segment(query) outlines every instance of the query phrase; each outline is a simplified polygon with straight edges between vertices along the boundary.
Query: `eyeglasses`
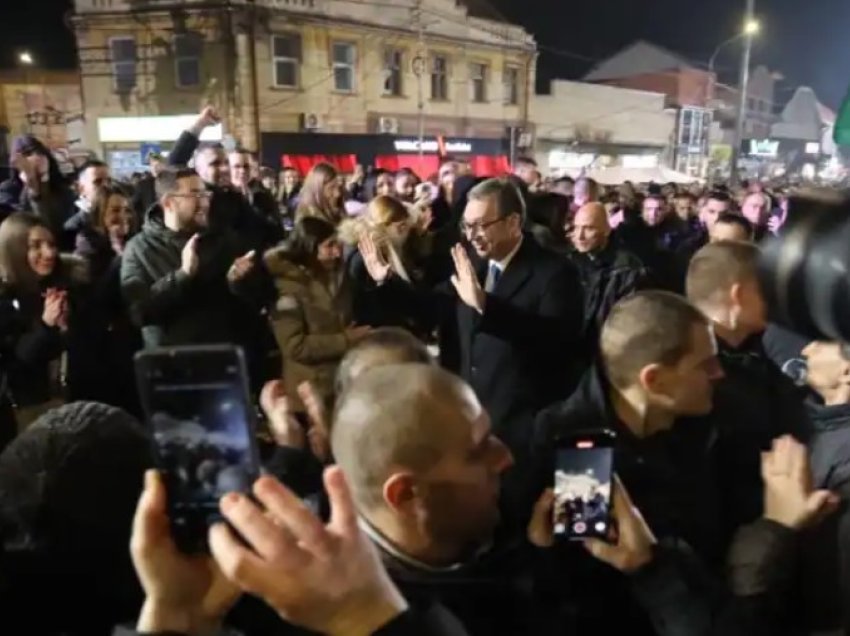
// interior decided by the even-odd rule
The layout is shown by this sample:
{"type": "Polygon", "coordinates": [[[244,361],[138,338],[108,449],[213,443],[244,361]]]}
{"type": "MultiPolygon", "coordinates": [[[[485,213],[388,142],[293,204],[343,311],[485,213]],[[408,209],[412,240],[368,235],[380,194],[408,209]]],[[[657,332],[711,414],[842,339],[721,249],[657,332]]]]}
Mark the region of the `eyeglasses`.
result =
{"type": "Polygon", "coordinates": [[[504,221],[508,217],[501,217],[492,221],[472,224],[468,224],[463,221],[460,222],[459,227],[460,231],[466,235],[476,235],[482,232],[488,228],[496,224],[504,221]]]}
{"type": "Polygon", "coordinates": [[[209,200],[212,196],[212,192],[206,191],[200,191],[202,192],[181,193],[177,193],[170,195],[179,198],[193,198],[197,200],[209,200]]]}

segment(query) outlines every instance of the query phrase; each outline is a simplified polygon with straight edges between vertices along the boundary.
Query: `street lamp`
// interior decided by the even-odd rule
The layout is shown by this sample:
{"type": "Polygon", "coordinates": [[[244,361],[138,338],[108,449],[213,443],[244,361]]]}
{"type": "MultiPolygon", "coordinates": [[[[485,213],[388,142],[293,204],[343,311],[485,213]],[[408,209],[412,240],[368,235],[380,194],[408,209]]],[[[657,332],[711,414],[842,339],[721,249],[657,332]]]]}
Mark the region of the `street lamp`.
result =
{"type": "Polygon", "coordinates": [[[749,19],[745,24],[744,29],[744,35],[755,35],[759,33],[761,26],[758,20],[753,19],[749,19]]]}
{"type": "Polygon", "coordinates": [[[23,65],[28,66],[32,66],[34,63],[34,59],[32,55],[29,51],[21,51],[18,56],[18,61],[23,65]]]}
{"type": "Polygon", "coordinates": [[[756,35],[760,32],[761,26],[760,22],[754,19],[746,20],[742,32],[737,34],[730,38],[720,43],[715,50],[709,60],[708,69],[709,67],[709,72],[714,72],[716,58],[724,47],[743,38],[751,37],[756,35]]]}
{"type": "Polygon", "coordinates": [[[738,165],[744,133],[744,122],[746,114],[750,67],[753,39],[759,28],[758,23],[755,19],[755,0],[746,0],[746,14],[744,47],[742,53],[739,80],[739,98],[734,139],[731,160],[731,185],[738,186],[740,176],[738,170],[738,165]]]}

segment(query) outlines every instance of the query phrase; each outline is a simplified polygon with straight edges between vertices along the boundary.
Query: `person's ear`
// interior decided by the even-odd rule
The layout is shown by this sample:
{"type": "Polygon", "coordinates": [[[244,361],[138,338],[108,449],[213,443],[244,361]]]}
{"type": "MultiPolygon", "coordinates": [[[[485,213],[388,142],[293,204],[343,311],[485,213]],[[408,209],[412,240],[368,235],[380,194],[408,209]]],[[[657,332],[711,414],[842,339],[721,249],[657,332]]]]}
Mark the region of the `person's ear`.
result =
{"type": "Polygon", "coordinates": [[[738,308],[742,307],[745,292],[743,283],[737,282],[732,285],[729,292],[728,299],[732,308],[738,308]]]}
{"type": "Polygon", "coordinates": [[[657,393],[662,374],[662,365],[655,363],[646,366],[641,369],[638,377],[641,388],[648,393],[657,393]]]}
{"type": "Polygon", "coordinates": [[[409,507],[416,497],[415,480],[411,474],[406,472],[392,474],[384,483],[383,488],[383,498],[386,505],[393,511],[399,511],[409,507]]]}

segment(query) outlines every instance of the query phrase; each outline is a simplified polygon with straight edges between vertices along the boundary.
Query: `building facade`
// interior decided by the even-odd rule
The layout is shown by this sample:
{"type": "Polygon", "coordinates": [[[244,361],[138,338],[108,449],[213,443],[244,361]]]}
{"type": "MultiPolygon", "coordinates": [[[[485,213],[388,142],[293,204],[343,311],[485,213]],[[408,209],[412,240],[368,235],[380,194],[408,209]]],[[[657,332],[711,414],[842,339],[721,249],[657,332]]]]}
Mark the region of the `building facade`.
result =
{"type": "Polygon", "coordinates": [[[163,0],[77,0],[73,24],[78,44],[87,129],[112,165],[129,165],[128,157],[141,158],[141,149],[160,146],[166,151],[189,116],[209,102],[222,114],[222,129],[209,131],[210,138],[261,152],[263,163],[274,166],[319,157],[347,168],[358,162],[393,167],[434,168],[440,153],[502,158],[508,153],[508,129],[527,128],[529,93],[534,84],[535,42],[522,28],[482,16],[477,7],[450,0],[396,0],[390,3],[354,2],[339,0],[188,0],[178,4],[163,0]]]}
{"type": "Polygon", "coordinates": [[[676,122],[675,112],[666,107],[666,94],[590,83],[556,80],[551,82],[549,94],[533,96],[530,103],[531,123],[535,132],[535,158],[544,174],[573,174],[589,168],[616,166],[631,168],[651,168],[668,165],[671,158],[670,150],[674,137],[676,122]]]}
{"type": "Polygon", "coordinates": [[[79,74],[75,72],[50,71],[34,68],[0,73],[0,169],[7,170],[9,166],[9,150],[14,137],[24,134],[33,134],[43,141],[68,168],[74,156],[86,156],[79,74]]]}

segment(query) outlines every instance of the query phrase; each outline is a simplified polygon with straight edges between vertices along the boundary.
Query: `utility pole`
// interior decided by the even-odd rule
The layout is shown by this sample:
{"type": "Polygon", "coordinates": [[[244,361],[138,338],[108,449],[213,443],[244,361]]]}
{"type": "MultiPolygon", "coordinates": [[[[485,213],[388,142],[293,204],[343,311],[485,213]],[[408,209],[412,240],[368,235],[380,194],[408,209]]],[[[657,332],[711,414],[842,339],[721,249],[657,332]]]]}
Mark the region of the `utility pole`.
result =
{"type": "Polygon", "coordinates": [[[417,78],[417,84],[418,100],[417,104],[418,112],[418,131],[419,165],[421,169],[423,163],[424,153],[425,107],[425,103],[424,80],[427,73],[427,57],[425,43],[425,27],[422,9],[422,0],[416,0],[413,11],[417,25],[418,35],[418,46],[419,50],[413,62],[413,70],[417,78]]]}
{"type": "MultiPolygon", "coordinates": [[[[743,139],[743,131],[747,108],[747,97],[749,80],[752,46],[755,33],[750,29],[746,29],[744,46],[742,55],[739,82],[739,100],[737,114],[735,134],[732,150],[731,163],[731,185],[737,186],[740,182],[738,167],[743,139]]],[[[746,6],[745,25],[752,24],[755,19],[755,0],[746,0],[746,6]]]]}

